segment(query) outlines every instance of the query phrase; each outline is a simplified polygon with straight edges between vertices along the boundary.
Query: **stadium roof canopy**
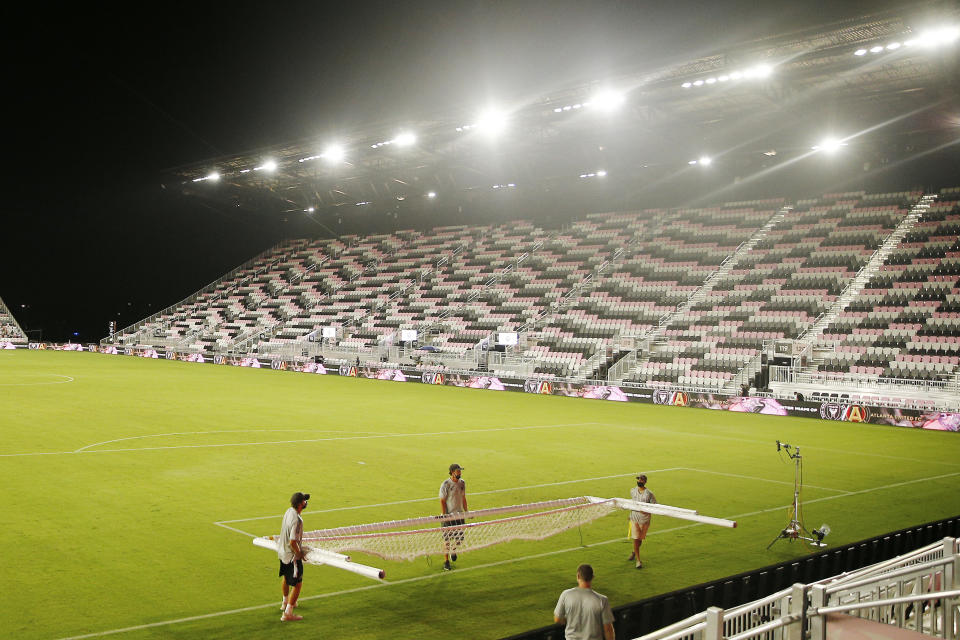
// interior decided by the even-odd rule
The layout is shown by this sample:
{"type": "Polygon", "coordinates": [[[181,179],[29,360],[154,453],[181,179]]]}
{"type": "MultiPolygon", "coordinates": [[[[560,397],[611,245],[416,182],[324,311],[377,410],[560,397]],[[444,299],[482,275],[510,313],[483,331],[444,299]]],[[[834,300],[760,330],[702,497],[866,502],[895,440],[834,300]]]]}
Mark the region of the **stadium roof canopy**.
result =
{"type": "Polygon", "coordinates": [[[332,140],[305,139],[173,168],[170,182],[179,183],[186,194],[221,201],[253,201],[272,211],[357,211],[356,207],[431,197],[435,193],[460,194],[529,185],[547,188],[611,176],[652,179],[691,168],[706,156],[735,167],[738,175],[809,154],[820,138],[830,135],[861,149],[867,158],[898,137],[931,135],[956,139],[960,110],[958,98],[960,9],[940,16],[938,24],[912,24],[905,9],[763,38],[714,54],[646,69],[639,60],[637,69],[589,83],[578,84],[516,105],[501,105],[504,128],[493,140],[484,130],[483,116],[472,108],[454,109],[413,122],[374,122],[332,140]],[[333,143],[342,146],[343,160],[334,157],[333,143]],[[402,131],[412,133],[416,140],[412,142],[399,138],[402,131]]]}

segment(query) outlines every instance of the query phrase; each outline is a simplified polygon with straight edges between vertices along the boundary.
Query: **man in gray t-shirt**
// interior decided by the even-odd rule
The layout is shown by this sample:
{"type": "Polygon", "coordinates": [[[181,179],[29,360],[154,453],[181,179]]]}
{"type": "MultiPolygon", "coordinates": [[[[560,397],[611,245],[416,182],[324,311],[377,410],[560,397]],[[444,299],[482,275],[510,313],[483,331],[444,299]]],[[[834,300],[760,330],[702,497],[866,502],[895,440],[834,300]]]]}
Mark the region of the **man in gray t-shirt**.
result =
{"type": "Polygon", "coordinates": [[[279,575],[282,579],[281,585],[283,597],[281,605],[281,621],[299,621],[302,617],[293,613],[302,587],[303,563],[305,552],[301,545],[303,530],[303,522],[300,514],[306,508],[310,495],[300,492],[296,492],[291,497],[290,506],[284,514],[281,527],[281,532],[277,539],[277,548],[280,565],[279,575]]]}
{"type": "MultiPolygon", "coordinates": [[[[465,495],[465,483],[461,478],[463,468],[458,464],[454,463],[449,466],[449,473],[450,477],[443,482],[440,488],[439,493],[442,515],[467,512],[467,501],[465,495]]],[[[453,561],[457,560],[456,548],[462,543],[464,533],[462,527],[465,523],[464,519],[452,519],[442,521],[442,527],[454,527],[448,532],[444,532],[443,537],[445,544],[445,552],[444,570],[451,570],[451,548],[453,561]]]]}
{"type": "Polygon", "coordinates": [[[565,640],[614,640],[613,614],[607,597],[592,590],[593,568],[588,564],[581,564],[577,571],[577,587],[568,589],[562,592],[554,611],[554,620],[558,623],[565,623],[565,640]]]}

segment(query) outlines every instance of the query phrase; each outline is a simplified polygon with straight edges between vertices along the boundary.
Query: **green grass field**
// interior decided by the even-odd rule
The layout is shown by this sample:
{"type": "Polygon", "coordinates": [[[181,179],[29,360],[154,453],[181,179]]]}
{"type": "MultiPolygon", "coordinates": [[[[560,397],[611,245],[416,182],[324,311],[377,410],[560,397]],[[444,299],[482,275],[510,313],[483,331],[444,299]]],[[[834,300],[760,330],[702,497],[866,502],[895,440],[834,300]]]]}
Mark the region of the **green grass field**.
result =
{"type": "Polygon", "coordinates": [[[552,607],[582,561],[595,565],[595,589],[609,596],[613,606],[809,553],[801,544],[782,541],[764,549],[789,519],[794,465],[776,454],[775,439],[801,446],[804,457],[804,515],[809,529],[829,522],[831,546],[960,513],[960,434],[898,428],[388,382],[80,353],[8,351],[0,354],[0,636],[22,638],[97,637],[112,634],[126,638],[496,638],[552,623],[552,607]],[[280,624],[276,554],[251,545],[251,535],[276,534],[290,494],[297,489],[314,494],[304,518],[306,530],[437,513],[437,491],[451,461],[464,465],[470,506],[474,509],[580,495],[627,496],[636,472],[645,471],[660,502],[738,520],[738,529],[724,529],[656,516],[642,551],[646,568],[637,572],[628,560],[627,515],[622,512],[540,542],[513,542],[461,556],[454,572],[441,572],[442,557],[404,563],[354,557],[387,570],[387,582],[380,583],[328,567],[307,566],[301,604],[302,623],[280,624]]]}

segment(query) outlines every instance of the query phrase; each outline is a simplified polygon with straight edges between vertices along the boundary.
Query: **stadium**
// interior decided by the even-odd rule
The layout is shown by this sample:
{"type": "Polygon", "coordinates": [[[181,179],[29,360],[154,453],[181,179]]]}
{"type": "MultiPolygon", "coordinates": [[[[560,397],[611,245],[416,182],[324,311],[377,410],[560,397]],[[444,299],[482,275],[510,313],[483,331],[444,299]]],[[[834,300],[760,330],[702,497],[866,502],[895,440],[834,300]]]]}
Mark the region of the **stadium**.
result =
{"type": "MultiPolygon", "coordinates": [[[[598,76],[565,73],[482,100],[403,107],[389,94],[375,112],[345,99],[361,115],[320,135],[313,129],[230,153],[183,152],[152,174],[156,210],[169,206],[173,237],[156,216],[143,220],[77,218],[91,232],[83,254],[42,249],[57,227],[29,227],[31,260],[6,251],[0,301],[0,460],[2,534],[0,636],[15,638],[264,638],[565,638],[564,618],[553,609],[584,563],[595,570],[594,589],[610,598],[616,639],[732,639],[960,637],[960,29],[960,11],[954,3],[931,2],[813,13],[805,23],[758,19],[713,40],[693,49],[664,26],[662,55],[620,62],[598,76]],[[281,594],[276,552],[284,512],[301,504],[306,567],[296,611],[281,594]],[[69,277],[86,259],[102,272],[125,272],[145,302],[105,316],[96,310],[102,288],[69,277]],[[91,302],[70,311],[101,328],[99,335],[50,328],[72,305],[45,288],[41,260],[91,302]],[[460,465],[470,508],[457,520],[436,493],[460,465]],[[123,260],[148,245],[155,282],[123,260]],[[637,513],[650,518],[641,546],[632,546],[637,513]],[[651,505],[635,489],[642,473],[657,499],[651,505]]],[[[517,4],[483,13],[586,27],[560,10],[523,13],[517,4]]],[[[389,58],[357,44],[371,68],[389,58]]]]}

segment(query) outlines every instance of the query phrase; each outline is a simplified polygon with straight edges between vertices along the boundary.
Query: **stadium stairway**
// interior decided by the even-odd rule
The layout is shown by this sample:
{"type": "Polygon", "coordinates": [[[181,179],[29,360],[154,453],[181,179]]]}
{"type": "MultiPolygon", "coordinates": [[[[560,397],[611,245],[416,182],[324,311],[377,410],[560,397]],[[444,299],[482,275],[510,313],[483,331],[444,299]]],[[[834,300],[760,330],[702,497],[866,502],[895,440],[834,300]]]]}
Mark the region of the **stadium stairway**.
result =
{"type": "Polygon", "coordinates": [[[785,219],[793,208],[788,205],[782,207],[731,254],[720,265],[687,300],[679,305],[674,312],[661,318],[656,329],[643,337],[643,343],[647,345],[648,352],[622,358],[608,373],[608,379],[619,383],[630,374],[631,366],[634,371],[650,360],[649,349],[651,345],[661,341],[666,330],[697,303],[705,299],[720,280],[739,264],[741,260],[779,224],[785,219]]]}
{"type": "Polygon", "coordinates": [[[860,293],[873,276],[878,272],[888,257],[917,223],[925,212],[937,198],[937,194],[927,194],[922,196],[891,234],[886,238],[881,246],[876,250],[867,263],[836,300],[830,308],[803,334],[796,341],[805,347],[813,344],[834,321],[860,293]]]}

